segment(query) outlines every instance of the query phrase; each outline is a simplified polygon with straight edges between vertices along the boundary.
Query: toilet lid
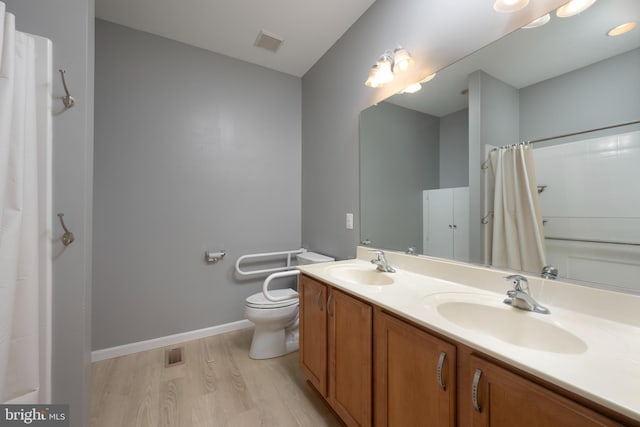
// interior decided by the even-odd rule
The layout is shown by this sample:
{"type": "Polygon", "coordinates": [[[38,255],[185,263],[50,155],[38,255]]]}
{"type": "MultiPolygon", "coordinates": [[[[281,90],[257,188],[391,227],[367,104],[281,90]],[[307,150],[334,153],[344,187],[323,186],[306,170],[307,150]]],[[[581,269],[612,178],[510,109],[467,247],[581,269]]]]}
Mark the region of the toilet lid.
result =
{"type": "MultiPolygon", "coordinates": [[[[279,308],[294,305],[299,303],[299,298],[293,298],[281,301],[275,302],[267,300],[262,292],[251,295],[246,300],[246,305],[251,307],[258,308],[279,308]]],[[[285,289],[269,290],[270,295],[276,297],[280,297],[297,294],[293,289],[289,288],[285,289]]]]}

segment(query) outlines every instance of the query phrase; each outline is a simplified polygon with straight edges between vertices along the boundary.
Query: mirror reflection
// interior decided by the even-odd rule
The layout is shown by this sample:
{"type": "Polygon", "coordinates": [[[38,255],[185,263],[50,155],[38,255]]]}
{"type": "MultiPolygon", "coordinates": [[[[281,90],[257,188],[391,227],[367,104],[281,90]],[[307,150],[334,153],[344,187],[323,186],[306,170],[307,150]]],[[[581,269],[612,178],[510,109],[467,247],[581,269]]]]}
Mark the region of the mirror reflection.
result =
{"type": "Polygon", "coordinates": [[[629,0],[597,1],[590,9],[569,19],[554,16],[542,27],[519,30],[444,69],[417,94],[398,94],[360,113],[361,240],[376,247],[398,250],[412,249],[418,253],[540,274],[546,265],[557,269],[559,276],[640,293],[640,193],[635,183],[640,182],[640,45],[640,28],[616,37],[606,35],[610,29],[630,21],[640,22],[640,2],[629,0]],[[510,147],[525,140],[531,144],[510,147]]]}

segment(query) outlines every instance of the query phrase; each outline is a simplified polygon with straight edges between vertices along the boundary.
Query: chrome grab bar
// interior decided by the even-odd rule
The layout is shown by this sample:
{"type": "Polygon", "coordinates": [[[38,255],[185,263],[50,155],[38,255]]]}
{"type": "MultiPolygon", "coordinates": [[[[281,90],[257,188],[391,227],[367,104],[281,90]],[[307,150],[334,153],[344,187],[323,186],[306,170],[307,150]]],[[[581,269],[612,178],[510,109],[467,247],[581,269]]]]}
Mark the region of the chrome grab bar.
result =
{"type": "Polygon", "coordinates": [[[271,252],[260,253],[243,255],[238,258],[235,265],[236,272],[241,275],[250,275],[272,273],[291,270],[291,269],[296,267],[291,265],[291,256],[306,252],[306,249],[302,248],[300,249],[287,251],[271,252]],[[241,262],[250,259],[278,256],[281,255],[287,255],[286,266],[256,270],[249,271],[243,270],[240,267],[241,262]]]}

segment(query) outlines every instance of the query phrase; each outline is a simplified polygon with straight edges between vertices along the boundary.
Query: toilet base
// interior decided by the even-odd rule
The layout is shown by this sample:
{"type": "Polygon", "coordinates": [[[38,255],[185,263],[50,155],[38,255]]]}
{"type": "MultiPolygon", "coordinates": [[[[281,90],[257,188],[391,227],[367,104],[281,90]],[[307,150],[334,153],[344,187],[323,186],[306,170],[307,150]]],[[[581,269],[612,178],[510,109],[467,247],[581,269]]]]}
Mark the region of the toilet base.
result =
{"type": "Polygon", "coordinates": [[[299,346],[298,318],[292,325],[286,328],[274,329],[268,326],[260,325],[255,326],[251,347],[249,353],[249,357],[253,359],[264,359],[273,358],[285,355],[298,350],[299,346]]]}

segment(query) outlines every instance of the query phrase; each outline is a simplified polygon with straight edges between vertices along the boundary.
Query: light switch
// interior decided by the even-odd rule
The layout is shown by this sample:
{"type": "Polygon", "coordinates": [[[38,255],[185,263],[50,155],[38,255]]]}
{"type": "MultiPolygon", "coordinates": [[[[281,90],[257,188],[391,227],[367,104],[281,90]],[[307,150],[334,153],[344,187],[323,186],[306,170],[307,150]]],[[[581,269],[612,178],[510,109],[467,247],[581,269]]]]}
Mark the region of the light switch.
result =
{"type": "Polygon", "coordinates": [[[346,216],[346,229],[352,230],[353,228],[353,214],[351,213],[347,213],[346,216]]]}

